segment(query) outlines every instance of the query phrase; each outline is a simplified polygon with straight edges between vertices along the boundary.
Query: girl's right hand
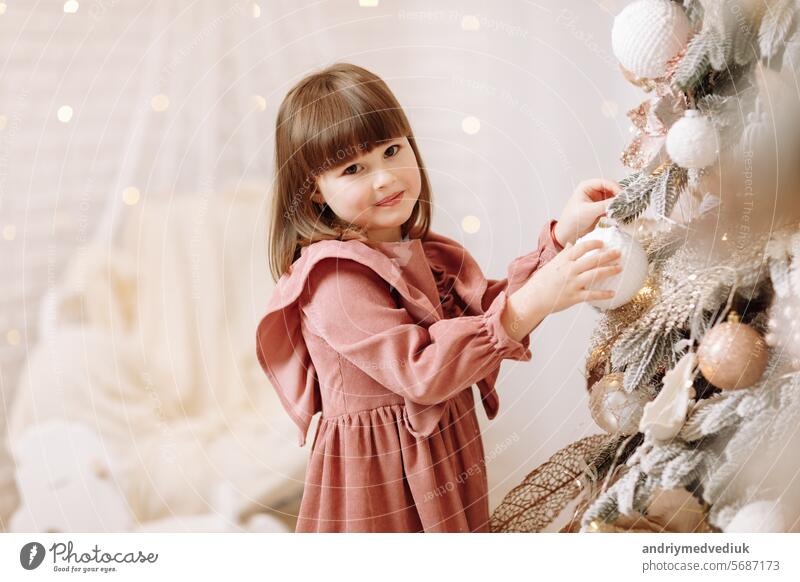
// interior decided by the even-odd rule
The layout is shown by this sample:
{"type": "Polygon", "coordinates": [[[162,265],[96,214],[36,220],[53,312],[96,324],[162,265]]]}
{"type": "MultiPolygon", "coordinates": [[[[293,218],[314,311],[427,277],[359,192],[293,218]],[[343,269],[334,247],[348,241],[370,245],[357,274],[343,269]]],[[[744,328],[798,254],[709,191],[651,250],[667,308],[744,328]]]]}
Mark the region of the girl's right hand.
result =
{"type": "Polygon", "coordinates": [[[623,270],[618,261],[622,255],[618,249],[602,250],[603,242],[599,240],[588,240],[575,245],[570,244],[534,274],[528,282],[536,289],[536,294],[541,300],[546,313],[555,313],[581,302],[608,299],[614,296],[614,290],[592,290],[586,288],[602,280],[618,274],[623,270]]]}

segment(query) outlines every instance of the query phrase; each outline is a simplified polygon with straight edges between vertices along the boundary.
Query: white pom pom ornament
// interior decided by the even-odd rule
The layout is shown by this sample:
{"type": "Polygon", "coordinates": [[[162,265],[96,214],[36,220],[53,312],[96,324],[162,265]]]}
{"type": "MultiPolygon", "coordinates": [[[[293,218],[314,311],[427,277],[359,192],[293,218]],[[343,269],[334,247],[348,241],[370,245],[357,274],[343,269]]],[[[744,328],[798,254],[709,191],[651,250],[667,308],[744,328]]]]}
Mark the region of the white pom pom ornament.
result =
{"type": "MultiPolygon", "coordinates": [[[[583,241],[592,240],[602,240],[604,244],[602,251],[616,249],[622,253],[619,261],[623,268],[622,272],[591,285],[587,289],[606,290],[614,290],[616,294],[612,298],[589,302],[592,305],[601,309],[613,309],[629,302],[641,289],[648,276],[648,263],[646,253],[638,242],[615,226],[596,228],[576,241],[576,245],[583,241]]],[[[594,250],[583,256],[588,256],[600,251],[594,250]]]]}
{"type": "Polygon", "coordinates": [[[781,533],[787,531],[787,525],[784,516],[784,509],[779,501],[758,501],[743,506],[724,529],[725,533],[781,533]]]}
{"type": "Polygon", "coordinates": [[[615,19],[612,31],[612,46],[614,54],[622,66],[639,78],[653,78],[662,77],[666,72],[667,62],[681,51],[687,44],[691,31],[691,25],[683,9],[676,3],[669,0],[638,0],[627,6],[615,19]]]}
{"type": "Polygon", "coordinates": [[[668,133],[666,143],[667,152],[672,160],[681,167],[698,169],[708,167],[716,161],[718,153],[718,142],[715,128],[709,119],[696,110],[687,110],[683,117],[673,124],[668,133]]]}

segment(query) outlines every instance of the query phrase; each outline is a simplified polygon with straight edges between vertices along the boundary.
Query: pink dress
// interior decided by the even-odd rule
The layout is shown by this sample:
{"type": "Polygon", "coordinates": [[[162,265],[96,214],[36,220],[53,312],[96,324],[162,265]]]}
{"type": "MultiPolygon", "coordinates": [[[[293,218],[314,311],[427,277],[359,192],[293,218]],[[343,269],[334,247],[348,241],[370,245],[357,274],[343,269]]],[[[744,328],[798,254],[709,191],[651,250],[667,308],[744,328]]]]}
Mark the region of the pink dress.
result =
{"type": "Polygon", "coordinates": [[[553,220],[540,232],[538,249],[511,262],[506,280],[487,280],[469,252],[457,242],[432,232],[423,240],[365,244],[360,241],[321,241],[304,248],[299,258],[279,281],[257,331],[257,355],[282,403],[298,427],[301,447],[313,414],[322,413],[312,445],[298,522],[297,532],[488,532],[489,509],[484,451],[475,411],[472,387],[476,383],[488,418],[496,416],[499,402],[495,386],[502,359],[530,360],[529,336],[519,342],[507,335],[500,321],[507,297],[562,248],[552,238],[553,220]]]}

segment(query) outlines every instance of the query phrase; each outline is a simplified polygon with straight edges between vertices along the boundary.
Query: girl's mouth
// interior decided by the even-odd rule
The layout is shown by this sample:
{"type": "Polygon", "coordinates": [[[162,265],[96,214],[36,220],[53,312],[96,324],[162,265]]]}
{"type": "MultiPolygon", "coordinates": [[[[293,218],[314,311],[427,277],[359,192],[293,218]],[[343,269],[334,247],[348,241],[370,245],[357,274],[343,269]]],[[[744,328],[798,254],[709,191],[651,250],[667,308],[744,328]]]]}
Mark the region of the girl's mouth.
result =
{"type": "Polygon", "coordinates": [[[377,206],[390,206],[399,203],[402,199],[404,192],[405,191],[401,191],[387,198],[385,198],[380,202],[375,205],[377,206]]]}

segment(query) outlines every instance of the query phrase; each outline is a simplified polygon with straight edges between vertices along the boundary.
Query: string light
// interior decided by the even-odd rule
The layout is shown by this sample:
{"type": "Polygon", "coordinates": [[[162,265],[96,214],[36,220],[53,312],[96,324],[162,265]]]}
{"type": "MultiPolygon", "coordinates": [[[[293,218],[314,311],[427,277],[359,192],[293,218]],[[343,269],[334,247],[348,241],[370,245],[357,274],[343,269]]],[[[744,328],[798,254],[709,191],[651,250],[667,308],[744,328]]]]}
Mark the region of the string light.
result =
{"type": "Polygon", "coordinates": [[[129,187],[122,191],[122,196],[124,203],[130,206],[137,204],[140,198],[140,192],[137,188],[133,187],[129,187]]]}
{"type": "Polygon", "coordinates": [[[462,130],[469,135],[473,135],[479,132],[481,126],[480,121],[477,117],[472,116],[468,116],[462,120],[462,130]]]}
{"type": "Polygon", "coordinates": [[[479,231],[480,227],[480,219],[473,215],[466,215],[462,220],[461,226],[464,231],[469,234],[473,234],[479,231]]]}
{"type": "Polygon", "coordinates": [[[256,110],[262,112],[266,110],[266,104],[267,106],[266,99],[262,96],[257,94],[253,96],[254,105],[256,110]]]}
{"type": "Polygon", "coordinates": [[[162,112],[168,109],[170,102],[168,97],[164,94],[158,94],[153,96],[151,100],[151,106],[154,111],[158,112],[162,112]]]}
{"type": "Polygon", "coordinates": [[[649,285],[645,284],[639,291],[637,294],[640,299],[648,298],[654,294],[654,288],[649,285]]]}
{"type": "Polygon", "coordinates": [[[21,336],[20,332],[16,329],[12,329],[8,331],[6,336],[8,344],[15,346],[19,344],[21,340],[21,336]]]}
{"type": "Polygon", "coordinates": [[[64,105],[59,108],[57,112],[57,119],[63,123],[68,123],[71,119],[73,115],[73,111],[71,107],[67,105],[64,105]]]}
{"type": "Polygon", "coordinates": [[[461,25],[462,29],[466,31],[477,31],[480,27],[480,22],[478,18],[473,15],[466,15],[462,18],[461,25]]]}

